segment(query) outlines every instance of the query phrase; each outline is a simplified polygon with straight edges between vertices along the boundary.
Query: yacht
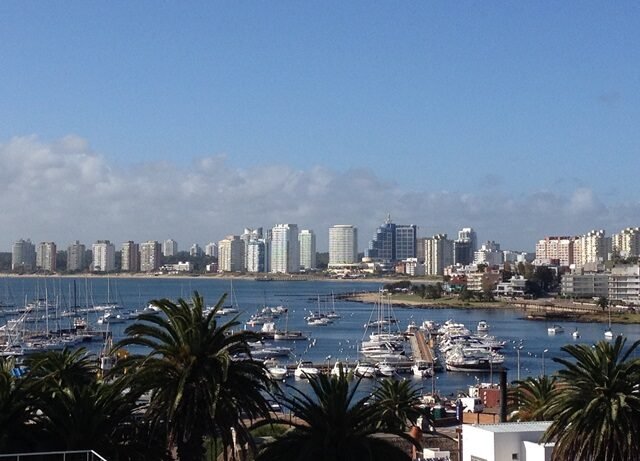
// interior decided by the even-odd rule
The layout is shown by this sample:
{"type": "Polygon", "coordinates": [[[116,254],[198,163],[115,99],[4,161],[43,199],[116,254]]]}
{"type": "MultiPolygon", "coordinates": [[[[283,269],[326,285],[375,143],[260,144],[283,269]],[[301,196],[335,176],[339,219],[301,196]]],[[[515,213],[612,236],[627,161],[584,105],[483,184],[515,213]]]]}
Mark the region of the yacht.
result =
{"type": "Polygon", "coordinates": [[[484,320],[480,320],[482,321],[479,321],[476,328],[478,332],[486,332],[489,330],[489,326],[487,322],[484,320]]]}
{"type": "Polygon", "coordinates": [[[423,378],[432,376],[432,368],[431,364],[427,362],[422,360],[418,360],[412,365],[411,370],[413,375],[423,378]]]}
{"type": "Polygon", "coordinates": [[[266,367],[269,377],[273,380],[279,381],[284,379],[287,375],[288,371],[286,367],[276,363],[266,367]]]}
{"type": "Polygon", "coordinates": [[[340,376],[341,372],[345,377],[349,374],[350,370],[347,363],[337,360],[334,365],[330,373],[333,376],[340,376]]]}
{"type": "Polygon", "coordinates": [[[356,376],[360,377],[371,378],[375,376],[376,372],[376,368],[374,364],[370,362],[364,361],[358,361],[354,372],[356,376]]]}
{"type": "Polygon", "coordinates": [[[574,332],[573,331],[572,336],[575,340],[576,339],[580,338],[580,334],[577,328],[576,328],[574,332]]]}
{"type": "Polygon", "coordinates": [[[319,369],[313,366],[313,363],[310,361],[300,361],[294,372],[294,377],[301,379],[307,379],[311,377],[319,376],[319,369]]]}
{"type": "Polygon", "coordinates": [[[386,377],[392,377],[396,372],[396,368],[392,365],[386,361],[377,364],[377,369],[379,374],[386,377]]]}

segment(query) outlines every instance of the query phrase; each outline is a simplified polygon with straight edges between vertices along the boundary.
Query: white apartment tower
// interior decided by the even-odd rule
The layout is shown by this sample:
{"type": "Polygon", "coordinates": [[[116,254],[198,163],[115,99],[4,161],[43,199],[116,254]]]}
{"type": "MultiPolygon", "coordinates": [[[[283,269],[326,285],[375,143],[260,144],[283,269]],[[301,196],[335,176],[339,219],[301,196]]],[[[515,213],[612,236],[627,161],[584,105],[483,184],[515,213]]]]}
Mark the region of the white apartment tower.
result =
{"type": "Polygon", "coordinates": [[[447,238],[447,234],[437,234],[432,237],[425,239],[425,275],[444,275],[444,268],[453,264],[453,241],[448,239],[447,238]]]}
{"type": "Polygon", "coordinates": [[[640,227],[629,227],[612,236],[612,247],[613,253],[623,258],[626,258],[640,255],[640,227]]]}
{"type": "Polygon", "coordinates": [[[67,271],[73,272],[76,271],[80,271],[84,269],[86,265],[85,262],[85,255],[86,247],[77,240],[68,246],[67,253],[67,271]]]}
{"type": "Polygon", "coordinates": [[[278,224],[272,228],[271,257],[271,272],[276,273],[294,273],[299,271],[300,267],[300,254],[298,236],[298,228],[297,224],[278,224]]]}
{"type": "Polygon", "coordinates": [[[574,262],[576,266],[581,267],[589,263],[601,263],[607,260],[607,254],[605,232],[604,230],[593,230],[579,238],[574,246],[574,262]]]}
{"type": "Polygon", "coordinates": [[[335,225],[329,228],[329,267],[336,267],[358,263],[358,237],[357,228],[352,225],[341,225],[335,225]]]}
{"type": "Polygon", "coordinates": [[[302,229],[298,236],[300,252],[300,267],[306,270],[316,269],[316,236],[312,230],[302,229]]]}
{"type": "Polygon", "coordinates": [[[92,266],[92,270],[95,272],[111,272],[115,270],[115,246],[108,240],[98,240],[92,246],[93,259],[92,266]]]}
{"type": "Polygon", "coordinates": [[[139,245],[131,241],[127,241],[122,244],[121,253],[121,270],[124,272],[138,272],[140,269],[140,254],[139,245]]]}
{"type": "Polygon", "coordinates": [[[244,244],[238,235],[231,235],[218,242],[218,268],[219,272],[240,272],[244,270],[244,244]]]}
{"type": "Polygon", "coordinates": [[[176,241],[172,239],[168,239],[163,242],[163,256],[167,257],[176,256],[178,252],[178,245],[176,241]]]}
{"type": "Polygon", "coordinates": [[[269,272],[270,268],[270,241],[263,239],[253,239],[248,242],[247,249],[247,259],[246,266],[248,272],[269,272]]]}
{"type": "Polygon", "coordinates": [[[566,236],[549,236],[541,240],[536,244],[536,264],[556,264],[567,267],[574,263],[576,241],[576,237],[566,236]]]}
{"type": "Polygon", "coordinates": [[[36,265],[36,257],[35,246],[30,239],[25,240],[21,239],[12,244],[12,270],[20,270],[30,272],[34,270],[36,265]]]}
{"type": "Polygon", "coordinates": [[[36,267],[40,270],[51,272],[56,272],[56,258],[57,250],[55,242],[42,242],[37,245],[36,252],[36,267]]]}
{"type": "Polygon", "coordinates": [[[153,272],[158,270],[160,266],[161,247],[158,241],[148,241],[140,244],[140,268],[141,272],[153,272]]]}
{"type": "Polygon", "coordinates": [[[211,242],[206,245],[205,246],[205,255],[209,257],[217,258],[218,256],[218,246],[215,242],[211,242]]]}

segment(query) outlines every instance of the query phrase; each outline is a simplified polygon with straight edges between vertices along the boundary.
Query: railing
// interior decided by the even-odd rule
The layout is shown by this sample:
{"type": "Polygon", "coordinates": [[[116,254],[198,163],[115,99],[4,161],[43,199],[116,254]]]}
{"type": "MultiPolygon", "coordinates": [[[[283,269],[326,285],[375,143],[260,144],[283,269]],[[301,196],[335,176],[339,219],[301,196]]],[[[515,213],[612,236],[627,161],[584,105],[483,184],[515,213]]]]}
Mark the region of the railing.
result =
{"type": "Polygon", "coordinates": [[[15,453],[11,454],[0,454],[0,459],[9,459],[15,461],[19,461],[23,460],[28,461],[35,457],[39,457],[37,461],[108,461],[93,450],[79,450],[77,451],[62,451],[40,452],[15,453]]]}

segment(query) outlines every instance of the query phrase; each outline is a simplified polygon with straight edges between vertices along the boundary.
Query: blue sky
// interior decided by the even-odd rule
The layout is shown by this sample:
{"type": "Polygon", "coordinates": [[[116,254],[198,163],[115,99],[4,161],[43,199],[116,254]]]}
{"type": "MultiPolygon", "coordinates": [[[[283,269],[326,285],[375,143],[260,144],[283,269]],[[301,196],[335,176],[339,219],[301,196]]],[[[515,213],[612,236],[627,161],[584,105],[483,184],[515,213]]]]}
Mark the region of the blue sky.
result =
{"type": "Polygon", "coordinates": [[[0,204],[5,210],[5,224],[0,227],[0,248],[28,235],[37,240],[168,238],[153,215],[154,233],[126,220],[157,203],[131,186],[156,187],[158,177],[181,183],[182,199],[171,203],[183,212],[162,209],[165,219],[175,214],[170,229],[182,241],[215,241],[244,227],[289,222],[316,229],[322,243],[326,224],[352,222],[361,228],[361,247],[388,211],[400,222],[419,224],[426,235],[474,225],[482,238],[500,240],[504,246],[532,249],[536,239],[554,233],[580,234],[597,227],[614,233],[629,225],[639,226],[640,200],[636,189],[640,149],[640,4],[636,2],[142,2],[8,2],[0,2],[0,167],[18,155],[31,172],[23,181],[47,181],[52,163],[63,172],[52,175],[76,191],[85,190],[68,162],[89,158],[98,169],[87,177],[88,184],[109,175],[107,191],[55,196],[55,188],[40,199],[36,188],[25,199],[24,182],[5,185],[0,204]],[[103,207],[120,225],[102,235],[88,200],[105,200],[103,207]],[[256,190],[235,200],[220,176],[246,178],[256,190]],[[195,177],[211,193],[196,200],[188,183],[195,177]],[[45,222],[33,217],[50,202],[60,208],[45,222]],[[340,186],[352,182],[338,203],[326,185],[340,186]],[[193,229],[180,223],[204,212],[209,217],[193,229]],[[71,212],[79,225],[71,228],[55,216],[71,212]],[[202,162],[218,162],[218,168],[202,178],[202,162]],[[277,187],[307,187],[278,198],[277,187]],[[324,179],[322,194],[308,188],[319,176],[324,179]],[[224,195],[228,208],[217,203],[215,192],[224,195]],[[247,206],[248,199],[263,201],[263,207],[247,206]],[[365,180],[369,188],[353,186],[353,180],[365,180]],[[22,199],[30,206],[11,207],[22,199]],[[108,192],[118,184],[121,193],[108,192]]]}

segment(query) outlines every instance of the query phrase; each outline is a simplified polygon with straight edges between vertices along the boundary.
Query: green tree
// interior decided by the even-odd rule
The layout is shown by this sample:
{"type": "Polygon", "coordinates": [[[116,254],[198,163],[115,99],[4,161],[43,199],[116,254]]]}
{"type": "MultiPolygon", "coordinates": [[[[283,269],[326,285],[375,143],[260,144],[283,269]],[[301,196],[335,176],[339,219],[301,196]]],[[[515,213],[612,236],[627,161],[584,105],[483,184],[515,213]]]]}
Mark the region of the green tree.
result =
{"type": "Polygon", "coordinates": [[[465,286],[463,286],[460,291],[459,295],[459,299],[466,302],[471,300],[472,298],[473,300],[473,293],[465,286]]]}
{"type": "Polygon", "coordinates": [[[609,302],[607,297],[599,297],[598,301],[597,302],[598,307],[599,307],[604,311],[608,306],[609,302]]]}
{"type": "MultiPolygon", "coordinates": [[[[292,425],[292,429],[265,446],[258,454],[256,461],[308,461],[323,460],[347,461],[355,459],[369,461],[379,460],[383,461],[404,460],[410,459],[409,455],[386,439],[375,436],[383,431],[379,426],[381,416],[375,406],[368,403],[369,396],[353,402],[360,380],[350,386],[345,376],[332,376],[320,375],[310,380],[312,396],[292,388],[293,396],[281,396],[282,404],[291,411],[293,417],[278,422],[292,425]]],[[[413,439],[401,430],[384,431],[393,434],[413,443],[413,439]]]]}
{"type": "Polygon", "coordinates": [[[613,342],[601,341],[592,347],[584,344],[563,346],[562,350],[574,360],[559,358],[552,359],[565,367],[558,371],[559,383],[549,404],[547,415],[554,421],[544,435],[544,441],[555,441],[554,460],[577,459],[588,461],[616,461],[635,460],[640,450],[640,395],[638,389],[640,378],[640,359],[631,356],[640,344],[640,340],[635,342],[625,351],[626,338],[620,336],[613,342]]]}
{"type": "Polygon", "coordinates": [[[530,377],[524,380],[516,381],[514,386],[509,391],[510,415],[510,420],[521,421],[544,421],[548,419],[546,412],[554,390],[556,385],[556,376],[545,375],[538,378],[530,377]]]}
{"type": "Polygon", "coordinates": [[[253,443],[245,421],[269,416],[270,408],[265,398],[270,382],[263,364],[251,359],[249,342],[257,339],[257,334],[239,329],[240,324],[236,318],[224,324],[217,324],[216,313],[223,305],[225,294],[210,312],[204,312],[204,299],[196,291],[190,302],[180,299],[175,303],[166,299],[151,302],[163,312],[162,316],[142,315],[139,322],[126,328],[126,337],[116,347],[141,346],[150,350],[147,355],[132,355],[120,362],[119,368],[126,368],[135,374],[135,383],[139,392],[151,391],[148,415],[155,425],[162,426],[167,433],[169,446],[176,448],[180,460],[201,460],[205,454],[204,441],[206,437],[219,437],[224,447],[232,446],[235,432],[239,443],[253,443]]]}
{"type": "Polygon", "coordinates": [[[421,408],[420,391],[407,380],[383,379],[373,394],[373,404],[377,410],[379,415],[379,427],[385,431],[406,431],[408,427],[416,424],[419,417],[430,419],[431,413],[427,410],[421,408]]]}

